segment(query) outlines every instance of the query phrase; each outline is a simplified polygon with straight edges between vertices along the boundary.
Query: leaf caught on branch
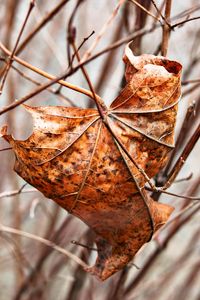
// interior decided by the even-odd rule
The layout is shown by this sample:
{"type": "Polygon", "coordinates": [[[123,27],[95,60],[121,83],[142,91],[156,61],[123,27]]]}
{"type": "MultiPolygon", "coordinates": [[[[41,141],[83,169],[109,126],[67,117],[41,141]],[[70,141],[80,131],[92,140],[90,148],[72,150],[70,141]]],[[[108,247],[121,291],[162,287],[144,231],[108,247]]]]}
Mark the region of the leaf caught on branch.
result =
{"type": "Polygon", "coordinates": [[[127,84],[108,109],[102,106],[103,118],[96,109],[84,109],[72,107],[25,107],[32,116],[34,121],[34,127],[32,135],[26,141],[17,141],[7,134],[7,127],[2,128],[2,135],[11,145],[16,155],[15,170],[20,176],[43,193],[47,197],[52,199],[69,212],[79,218],[94,230],[97,236],[96,242],[98,250],[98,255],[95,265],[87,270],[103,280],[107,278],[127,265],[144,243],[148,242],[156,230],[166,222],[173,209],[169,206],[155,202],[150,198],[144,188],[145,183],[159,171],[166,164],[168,152],[174,147],[174,130],[176,119],[177,105],[180,94],[180,82],[181,64],[160,56],[146,55],[135,57],[128,44],[125,51],[124,60],[126,64],[126,76],[127,84]]]}

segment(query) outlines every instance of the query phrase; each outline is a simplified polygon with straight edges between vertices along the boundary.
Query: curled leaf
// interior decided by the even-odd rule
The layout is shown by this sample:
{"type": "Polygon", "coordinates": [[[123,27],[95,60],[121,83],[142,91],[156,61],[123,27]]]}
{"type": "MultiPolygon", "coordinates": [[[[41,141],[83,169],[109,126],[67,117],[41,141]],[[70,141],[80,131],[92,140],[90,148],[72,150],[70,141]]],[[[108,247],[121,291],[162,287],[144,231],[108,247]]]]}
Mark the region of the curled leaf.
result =
{"type": "Polygon", "coordinates": [[[15,171],[28,182],[39,190],[47,197],[52,199],[69,212],[76,216],[92,228],[97,235],[98,256],[95,265],[87,270],[103,280],[124,267],[134,256],[144,243],[148,242],[156,230],[166,222],[173,209],[170,206],[154,202],[147,194],[144,189],[147,176],[151,178],[166,164],[168,152],[174,147],[174,130],[176,119],[177,105],[180,94],[180,80],[181,64],[164,58],[147,55],[135,57],[127,45],[124,58],[126,65],[126,74],[127,84],[105,113],[105,120],[101,117],[96,109],[87,109],[59,107],[25,107],[32,116],[34,121],[33,134],[26,141],[18,141],[6,133],[6,128],[2,128],[2,135],[12,146],[16,156],[15,171]]]}

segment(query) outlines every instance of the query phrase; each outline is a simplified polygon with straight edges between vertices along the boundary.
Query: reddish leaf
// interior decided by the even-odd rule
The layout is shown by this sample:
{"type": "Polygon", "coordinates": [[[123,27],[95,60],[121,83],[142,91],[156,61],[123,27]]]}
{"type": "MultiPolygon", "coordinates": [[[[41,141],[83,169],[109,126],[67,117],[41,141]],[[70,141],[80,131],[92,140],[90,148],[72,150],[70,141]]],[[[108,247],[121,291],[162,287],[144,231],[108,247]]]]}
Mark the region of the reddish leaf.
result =
{"type": "Polygon", "coordinates": [[[127,84],[105,113],[106,117],[103,121],[97,110],[60,107],[25,107],[31,114],[34,120],[34,127],[33,134],[25,141],[18,141],[6,134],[6,126],[2,130],[2,135],[12,146],[16,156],[15,171],[28,182],[39,190],[47,197],[52,199],[68,211],[82,220],[96,232],[97,236],[98,257],[95,265],[87,270],[104,280],[122,268],[131,260],[142,245],[150,240],[153,234],[160,226],[166,222],[173,208],[167,205],[157,203],[150,199],[144,189],[147,178],[142,170],[150,177],[154,176],[166,163],[168,153],[174,145],[174,129],[176,118],[177,104],[180,93],[180,80],[181,64],[164,58],[146,54],[135,58],[128,45],[125,52],[126,74],[127,84]]]}

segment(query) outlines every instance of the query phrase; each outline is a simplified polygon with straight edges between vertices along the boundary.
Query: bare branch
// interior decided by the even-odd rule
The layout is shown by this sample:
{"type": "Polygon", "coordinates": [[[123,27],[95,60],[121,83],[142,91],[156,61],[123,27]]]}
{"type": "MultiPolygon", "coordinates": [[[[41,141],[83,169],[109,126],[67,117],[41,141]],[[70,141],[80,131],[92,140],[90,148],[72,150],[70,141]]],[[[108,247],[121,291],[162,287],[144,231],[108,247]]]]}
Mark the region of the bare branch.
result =
{"type": "Polygon", "coordinates": [[[196,20],[200,19],[200,16],[196,17],[188,18],[187,20],[187,18],[184,20],[176,23],[172,25],[171,24],[171,29],[174,29],[176,27],[182,26],[183,24],[196,20]]]}
{"type": "Polygon", "coordinates": [[[160,19],[156,16],[152,14],[152,13],[139,3],[135,0],[128,0],[133,3],[140,8],[150,16],[152,17],[162,25],[162,23],[160,19]]]}
{"type": "MultiPolygon", "coordinates": [[[[163,26],[163,35],[161,47],[161,53],[164,57],[165,55],[166,57],[168,49],[168,45],[170,34],[171,29],[170,28],[166,22],[165,23],[163,26]]],[[[165,15],[165,19],[168,21],[170,18],[171,10],[172,0],[166,0],[165,15]]]]}
{"type": "Polygon", "coordinates": [[[7,65],[5,69],[4,75],[1,83],[0,90],[0,94],[2,93],[3,87],[5,83],[10,67],[11,67],[13,58],[16,52],[16,50],[18,46],[20,39],[24,30],[28,20],[33,8],[34,8],[35,4],[35,0],[31,0],[29,4],[28,12],[27,13],[24,21],[21,28],[18,36],[14,47],[11,54],[10,53],[9,59],[7,65]]]}
{"type": "Polygon", "coordinates": [[[171,225],[170,228],[169,232],[165,235],[161,243],[161,240],[159,244],[159,245],[151,255],[149,256],[141,270],[138,274],[128,286],[126,290],[126,294],[130,293],[133,287],[135,287],[141,280],[153,264],[160,253],[163,249],[167,247],[168,244],[172,238],[179,230],[185,224],[192,218],[194,214],[196,214],[199,209],[200,209],[200,205],[198,204],[195,204],[191,205],[185,209],[169,223],[169,221],[165,227],[171,225]],[[182,218],[179,217],[182,216],[182,218]]]}
{"type": "Polygon", "coordinates": [[[73,254],[61,247],[57,245],[53,242],[49,240],[43,238],[27,232],[16,229],[0,224],[0,231],[9,233],[22,236],[22,237],[26,237],[44,244],[49,247],[50,247],[59,252],[63,254],[67,257],[71,259],[82,267],[82,268],[87,269],[88,267],[88,265],[86,264],[80,259],[73,254]]]}
{"type": "Polygon", "coordinates": [[[108,28],[111,24],[118,12],[120,8],[124,3],[127,0],[119,0],[119,1],[116,7],[107,21],[103,26],[96,38],[92,45],[91,46],[86,52],[83,56],[81,62],[81,63],[88,59],[91,56],[92,52],[96,47],[100,40],[107,30],[108,28]]]}
{"type": "MultiPolygon", "coordinates": [[[[162,193],[172,196],[179,198],[191,200],[200,200],[200,197],[198,197],[186,196],[175,193],[170,192],[166,191],[161,188],[162,189],[157,188],[156,192],[161,193],[162,193]]],[[[145,187],[146,190],[150,191],[154,191],[155,190],[149,187],[145,187]]]]}
{"type": "Polygon", "coordinates": [[[52,20],[52,19],[62,8],[69,0],[61,0],[56,6],[53,10],[48,13],[33,30],[25,39],[19,46],[16,52],[16,55],[18,55],[27,45],[33,38],[48,22],[52,20]]]}
{"type": "Polygon", "coordinates": [[[163,188],[164,189],[168,188],[176,177],[180,171],[186,160],[189,155],[197,142],[200,136],[200,124],[199,124],[189,141],[182,152],[168,176],[168,178],[163,188]]]}
{"type": "MultiPolygon", "coordinates": [[[[64,86],[81,93],[86,95],[89,97],[93,98],[93,94],[89,91],[85,89],[72,84],[60,79],[61,78],[65,78],[67,75],[72,74],[73,70],[71,69],[62,75],[56,78],[56,77],[36,67],[35,67],[21,59],[15,56],[12,58],[17,62],[29,69],[47,78],[52,80],[53,83],[49,85],[49,86],[55,83],[58,83],[64,86]]],[[[0,47],[2,51],[4,51],[5,54],[10,55],[10,51],[0,42],[0,47]]],[[[41,84],[42,91],[48,87],[46,87],[43,89],[41,84]]],[[[99,97],[98,94],[97,96],[99,97]]]]}

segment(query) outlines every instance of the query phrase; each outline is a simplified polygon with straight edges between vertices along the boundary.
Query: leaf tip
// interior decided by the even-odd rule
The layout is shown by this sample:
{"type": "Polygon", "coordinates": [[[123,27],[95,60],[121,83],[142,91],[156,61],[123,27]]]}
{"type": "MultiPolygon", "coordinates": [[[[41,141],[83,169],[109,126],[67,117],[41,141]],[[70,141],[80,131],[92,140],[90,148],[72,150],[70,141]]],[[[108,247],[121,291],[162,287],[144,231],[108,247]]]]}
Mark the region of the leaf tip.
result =
{"type": "Polygon", "coordinates": [[[5,125],[0,129],[0,137],[4,138],[6,141],[10,143],[11,137],[11,136],[7,134],[7,131],[8,127],[9,126],[5,125]]]}
{"type": "Polygon", "coordinates": [[[0,129],[0,137],[3,137],[7,135],[7,131],[8,127],[9,126],[5,125],[0,129]]]}

